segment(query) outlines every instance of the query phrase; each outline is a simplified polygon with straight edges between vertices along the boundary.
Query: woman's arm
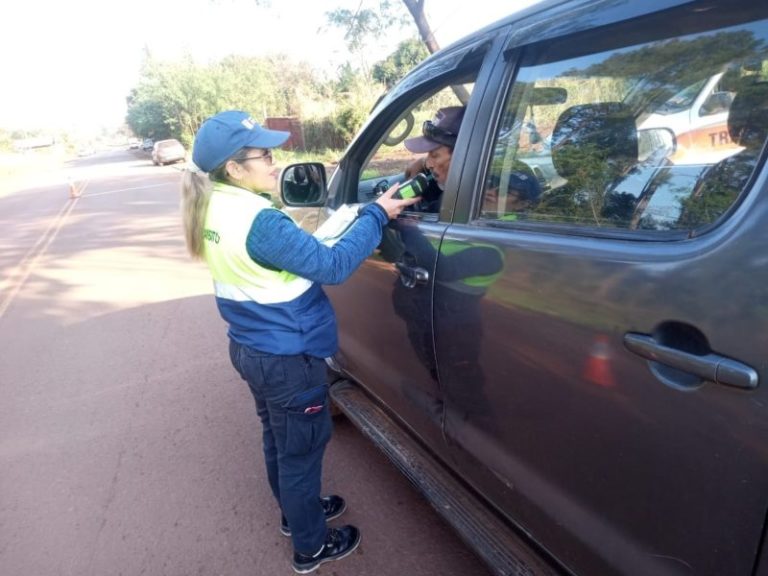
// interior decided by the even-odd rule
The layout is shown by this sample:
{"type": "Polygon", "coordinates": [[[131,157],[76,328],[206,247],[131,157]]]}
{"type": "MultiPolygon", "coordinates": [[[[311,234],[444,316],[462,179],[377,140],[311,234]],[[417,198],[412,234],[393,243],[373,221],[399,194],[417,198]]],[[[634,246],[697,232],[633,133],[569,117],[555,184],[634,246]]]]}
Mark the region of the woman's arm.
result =
{"type": "Polygon", "coordinates": [[[269,209],[261,211],[254,220],[246,242],[247,251],[254,261],[267,268],[287,271],[309,280],[323,284],[337,284],[346,280],[373,251],[380,242],[383,226],[388,222],[388,216],[384,209],[376,203],[366,206],[342,238],[330,248],[296,225],[288,216],[278,210],[269,209]]]}

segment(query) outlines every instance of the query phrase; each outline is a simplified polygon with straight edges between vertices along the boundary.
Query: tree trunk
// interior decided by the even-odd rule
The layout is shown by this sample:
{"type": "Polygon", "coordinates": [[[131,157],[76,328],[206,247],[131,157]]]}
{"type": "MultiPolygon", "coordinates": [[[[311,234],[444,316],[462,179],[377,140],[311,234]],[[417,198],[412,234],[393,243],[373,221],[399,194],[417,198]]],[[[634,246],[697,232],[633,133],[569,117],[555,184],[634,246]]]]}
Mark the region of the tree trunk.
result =
{"type": "Polygon", "coordinates": [[[403,0],[416,25],[422,40],[431,54],[437,52],[440,48],[436,40],[424,13],[424,8],[425,0],[403,0]]]}
{"type": "MultiPolygon", "coordinates": [[[[426,0],[403,0],[415,23],[419,32],[421,38],[431,55],[441,49],[435,38],[433,33],[424,13],[424,7],[426,0]]],[[[451,87],[456,96],[462,104],[466,105],[469,100],[470,94],[462,85],[456,85],[451,87]]]]}

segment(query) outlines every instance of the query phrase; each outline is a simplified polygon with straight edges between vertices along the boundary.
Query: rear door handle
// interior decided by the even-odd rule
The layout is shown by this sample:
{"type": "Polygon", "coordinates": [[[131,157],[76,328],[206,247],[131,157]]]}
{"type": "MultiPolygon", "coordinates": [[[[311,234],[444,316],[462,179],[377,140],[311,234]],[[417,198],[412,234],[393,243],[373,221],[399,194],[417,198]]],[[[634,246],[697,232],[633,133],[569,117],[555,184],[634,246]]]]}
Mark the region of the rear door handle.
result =
{"type": "Polygon", "coordinates": [[[397,262],[395,265],[400,275],[400,279],[404,286],[408,288],[413,288],[418,285],[424,285],[428,283],[429,279],[429,274],[426,269],[416,266],[409,266],[401,262],[397,262]]]}
{"type": "Polygon", "coordinates": [[[696,376],[700,378],[720,384],[746,389],[755,389],[758,385],[758,374],[753,368],[738,361],[713,353],[698,355],[660,344],[652,337],[647,335],[634,333],[626,333],[623,340],[627,349],[644,358],[696,376]]]}

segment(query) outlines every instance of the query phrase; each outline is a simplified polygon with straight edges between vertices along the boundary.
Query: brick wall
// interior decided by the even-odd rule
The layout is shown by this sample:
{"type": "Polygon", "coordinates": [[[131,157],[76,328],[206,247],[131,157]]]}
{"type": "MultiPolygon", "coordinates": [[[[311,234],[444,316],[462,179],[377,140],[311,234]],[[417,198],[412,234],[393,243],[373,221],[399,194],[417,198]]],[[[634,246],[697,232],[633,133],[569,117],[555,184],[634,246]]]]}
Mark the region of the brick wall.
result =
{"type": "Polygon", "coordinates": [[[302,122],[296,117],[270,117],[265,120],[266,127],[270,129],[290,132],[291,135],[282,148],[293,150],[305,150],[305,145],[302,122]]]}

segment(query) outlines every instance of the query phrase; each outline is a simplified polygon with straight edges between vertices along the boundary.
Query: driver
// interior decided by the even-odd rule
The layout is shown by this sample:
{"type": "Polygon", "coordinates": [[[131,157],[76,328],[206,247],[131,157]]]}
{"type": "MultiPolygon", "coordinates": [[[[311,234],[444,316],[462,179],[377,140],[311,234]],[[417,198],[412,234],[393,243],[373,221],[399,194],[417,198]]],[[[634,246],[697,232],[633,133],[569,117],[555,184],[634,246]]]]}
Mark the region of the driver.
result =
{"type": "Polygon", "coordinates": [[[422,195],[421,201],[412,208],[420,212],[438,212],[442,193],[448,175],[453,152],[458,134],[465,111],[465,106],[453,106],[438,109],[433,120],[427,120],[422,124],[422,136],[406,139],[404,143],[406,149],[414,153],[427,155],[413,161],[405,171],[406,178],[411,178],[420,173],[432,176],[428,187],[422,195]]]}

